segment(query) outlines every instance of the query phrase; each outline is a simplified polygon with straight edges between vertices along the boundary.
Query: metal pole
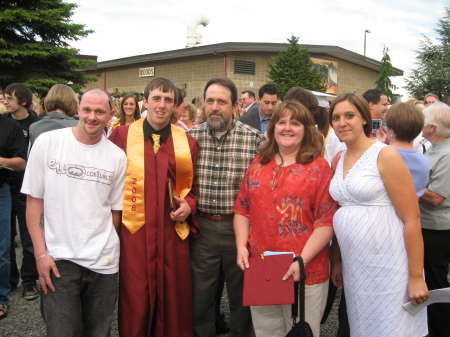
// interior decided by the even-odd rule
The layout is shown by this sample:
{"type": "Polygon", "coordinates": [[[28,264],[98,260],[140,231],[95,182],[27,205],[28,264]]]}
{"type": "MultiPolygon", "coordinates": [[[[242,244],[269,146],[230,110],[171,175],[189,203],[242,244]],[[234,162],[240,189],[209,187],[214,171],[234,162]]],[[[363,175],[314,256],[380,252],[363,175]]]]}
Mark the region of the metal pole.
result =
{"type": "Polygon", "coordinates": [[[364,36],[364,58],[366,55],[366,37],[367,31],[365,31],[364,36]]]}
{"type": "Polygon", "coordinates": [[[371,33],[371,31],[369,30],[365,30],[364,37],[364,58],[366,55],[366,35],[367,33],[371,33]]]}

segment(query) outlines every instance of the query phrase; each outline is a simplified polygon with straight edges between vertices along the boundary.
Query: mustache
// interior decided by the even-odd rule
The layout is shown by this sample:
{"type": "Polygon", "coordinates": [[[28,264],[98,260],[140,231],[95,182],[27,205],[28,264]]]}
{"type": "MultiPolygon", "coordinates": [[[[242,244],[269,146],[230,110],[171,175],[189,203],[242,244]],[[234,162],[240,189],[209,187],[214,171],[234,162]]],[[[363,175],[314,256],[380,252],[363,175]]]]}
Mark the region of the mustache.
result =
{"type": "Polygon", "coordinates": [[[223,117],[223,114],[219,112],[213,112],[210,114],[210,118],[212,116],[218,116],[223,117]]]}

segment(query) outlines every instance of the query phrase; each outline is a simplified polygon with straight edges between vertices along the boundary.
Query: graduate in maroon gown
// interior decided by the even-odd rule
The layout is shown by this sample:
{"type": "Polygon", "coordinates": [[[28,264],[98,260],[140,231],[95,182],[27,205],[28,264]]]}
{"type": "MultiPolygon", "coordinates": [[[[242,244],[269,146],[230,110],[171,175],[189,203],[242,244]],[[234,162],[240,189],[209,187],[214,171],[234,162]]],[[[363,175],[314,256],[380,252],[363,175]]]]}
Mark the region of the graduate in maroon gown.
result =
{"type": "Polygon", "coordinates": [[[137,121],[131,125],[116,128],[109,138],[127,153],[128,161],[127,178],[125,186],[123,211],[120,235],[121,241],[119,311],[119,332],[122,337],[170,336],[185,337],[193,337],[193,309],[189,243],[188,234],[198,235],[199,229],[193,216],[196,212],[196,203],[193,179],[199,146],[197,141],[177,127],[170,124],[170,117],[175,106],[177,92],[173,82],[164,78],[157,78],[148,84],[144,92],[144,103],[148,111],[147,117],[137,121]],[[174,195],[176,210],[172,210],[168,183],[169,177],[174,195]]]}

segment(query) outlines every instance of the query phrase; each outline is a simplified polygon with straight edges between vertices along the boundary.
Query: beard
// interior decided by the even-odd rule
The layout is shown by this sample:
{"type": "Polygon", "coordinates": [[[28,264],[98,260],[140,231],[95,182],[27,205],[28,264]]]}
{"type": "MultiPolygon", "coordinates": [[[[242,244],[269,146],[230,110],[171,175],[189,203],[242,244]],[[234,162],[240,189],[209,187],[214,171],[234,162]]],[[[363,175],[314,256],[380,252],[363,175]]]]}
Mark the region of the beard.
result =
{"type": "Polygon", "coordinates": [[[210,115],[207,119],[207,126],[213,131],[223,131],[226,127],[230,121],[225,119],[222,113],[216,112],[214,112],[210,114],[210,115]],[[211,118],[212,115],[219,116],[221,117],[219,118],[211,118]]]}

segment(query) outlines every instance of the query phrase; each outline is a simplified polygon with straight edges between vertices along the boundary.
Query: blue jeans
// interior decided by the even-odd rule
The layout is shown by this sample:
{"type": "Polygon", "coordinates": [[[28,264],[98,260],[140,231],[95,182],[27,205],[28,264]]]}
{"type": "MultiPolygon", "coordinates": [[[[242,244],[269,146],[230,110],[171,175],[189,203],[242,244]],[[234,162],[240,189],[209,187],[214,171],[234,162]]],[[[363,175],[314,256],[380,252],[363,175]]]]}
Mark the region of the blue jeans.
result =
{"type": "Polygon", "coordinates": [[[11,236],[10,259],[10,285],[15,286],[19,283],[19,274],[22,281],[22,285],[32,284],[36,284],[36,280],[39,278],[36,265],[32,241],[27,227],[26,218],[26,195],[14,190],[11,191],[12,204],[11,221],[11,236]],[[19,225],[20,237],[22,245],[23,255],[20,273],[20,275],[17,267],[16,258],[16,250],[14,246],[16,231],[15,232],[16,224],[16,216],[19,225]]]}
{"type": "Polygon", "coordinates": [[[61,276],[57,278],[51,273],[52,281],[56,291],[41,295],[41,308],[44,320],[46,322],[47,334],[48,337],[58,337],[62,336],[69,337],[109,337],[111,326],[114,316],[114,310],[118,294],[118,273],[112,274],[100,274],[66,260],[58,260],[56,264],[61,276]]]}
{"type": "Polygon", "coordinates": [[[10,285],[9,281],[10,277],[10,242],[11,232],[10,217],[12,204],[9,185],[5,184],[0,189],[0,304],[8,304],[9,300],[7,296],[10,291],[10,285]]]}

